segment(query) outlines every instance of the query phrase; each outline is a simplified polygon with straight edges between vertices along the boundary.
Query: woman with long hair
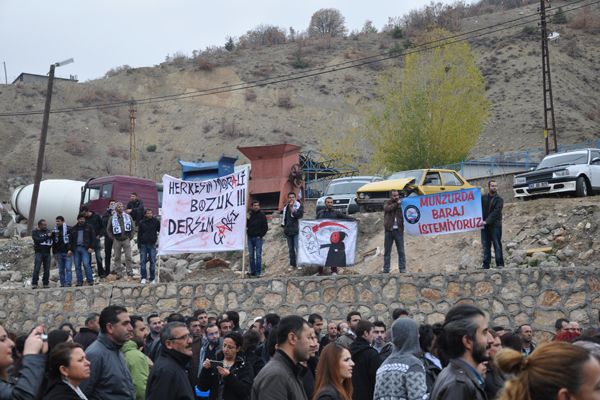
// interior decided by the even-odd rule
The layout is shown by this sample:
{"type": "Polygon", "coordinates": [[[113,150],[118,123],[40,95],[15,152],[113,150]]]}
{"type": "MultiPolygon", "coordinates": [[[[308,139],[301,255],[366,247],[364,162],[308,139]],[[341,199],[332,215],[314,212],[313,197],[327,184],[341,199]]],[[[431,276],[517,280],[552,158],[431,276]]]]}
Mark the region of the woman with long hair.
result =
{"type": "Polygon", "coordinates": [[[335,342],[327,345],[321,353],[320,357],[316,370],[316,380],[314,394],[312,400],[352,400],[352,372],[354,364],[352,360],[350,351],[344,346],[335,342]]]}
{"type": "Polygon", "coordinates": [[[2,325],[0,325],[0,400],[27,399],[35,399],[44,375],[44,369],[46,357],[47,345],[43,326],[39,326],[33,329],[25,341],[22,360],[22,364],[17,377],[16,384],[9,383],[8,369],[13,363],[12,351],[14,347],[14,342],[9,338],[7,333],[2,325]]]}
{"type": "Polygon", "coordinates": [[[249,399],[254,376],[252,368],[242,356],[242,352],[243,340],[242,335],[236,332],[232,332],[224,336],[222,354],[217,355],[217,360],[205,359],[198,381],[198,386],[201,391],[205,391],[210,390],[209,400],[244,400],[249,399]]]}
{"type": "Polygon", "coordinates": [[[88,400],[78,385],[84,380],[90,378],[90,363],[87,359],[83,348],[80,344],[72,342],[64,342],[56,345],[50,354],[48,362],[48,387],[43,398],[45,400],[88,400]]]}
{"type": "Polygon", "coordinates": [[[500,370],[516,375],[506,383],[499,400],[595,400],[600,398],[600,364],[596,358],[591,355],[590,351],[567,342],[555,342],[540,344],[527,358],[520,352],[509,349],[505,349],[499,352],[496,360],[500,370]]]}

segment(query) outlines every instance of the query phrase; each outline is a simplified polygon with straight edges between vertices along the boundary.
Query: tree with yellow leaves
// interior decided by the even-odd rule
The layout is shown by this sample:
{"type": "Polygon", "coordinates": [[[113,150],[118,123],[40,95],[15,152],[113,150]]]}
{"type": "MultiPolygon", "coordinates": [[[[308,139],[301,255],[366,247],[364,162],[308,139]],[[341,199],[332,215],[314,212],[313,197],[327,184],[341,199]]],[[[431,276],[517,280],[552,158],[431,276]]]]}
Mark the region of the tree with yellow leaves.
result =
{"type": "MultiPolygon", "coordinates": [[[[405,55],[404,70],[394,69],[380,76],[378,94],[381,102],[371,112],[367,124],[373,147],[375,164],[380,168],[397,171],[442,165],[463,160],[477,141],[482,130],[488,114],[489,103],[485,96],[484,80],[476,64],[468,43],[445,41],[438,47],[405,55]]],[[[424,41],[429,42],[448,36],[444,30],[436,29],[425,36],[424,41]]]]}

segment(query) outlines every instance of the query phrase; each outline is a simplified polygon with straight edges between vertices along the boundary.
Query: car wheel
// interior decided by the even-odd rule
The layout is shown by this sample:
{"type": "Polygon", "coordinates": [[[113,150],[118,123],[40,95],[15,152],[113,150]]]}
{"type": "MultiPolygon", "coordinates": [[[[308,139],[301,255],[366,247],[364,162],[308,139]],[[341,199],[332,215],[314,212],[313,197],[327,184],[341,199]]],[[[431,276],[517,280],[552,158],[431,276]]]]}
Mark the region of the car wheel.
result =
{"type": "Polygon", "coordinates": [[[579,197],[584,197],[588,196],[588,190],[587,183],[584,177],[582,176],[581,176],[577,178],[576,185],[576,196],[579,197]]]}

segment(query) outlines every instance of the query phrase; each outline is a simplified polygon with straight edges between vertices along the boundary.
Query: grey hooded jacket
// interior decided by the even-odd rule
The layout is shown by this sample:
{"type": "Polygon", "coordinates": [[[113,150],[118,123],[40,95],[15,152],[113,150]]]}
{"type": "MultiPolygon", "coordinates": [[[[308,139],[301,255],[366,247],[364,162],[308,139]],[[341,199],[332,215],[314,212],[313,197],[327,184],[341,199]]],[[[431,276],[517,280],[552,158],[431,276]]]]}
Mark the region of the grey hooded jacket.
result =
{"type": "Polygon", "coordinates": [[[409,318],[402,317],[394,321],[391,335],[394,348],[390,355],[377,370],[374,395],[373,400],[422,400],[427,399],[426,373],[423,364],[419,357],[420,351],[418,336],[418,327],[415,321],[409,318]]]}

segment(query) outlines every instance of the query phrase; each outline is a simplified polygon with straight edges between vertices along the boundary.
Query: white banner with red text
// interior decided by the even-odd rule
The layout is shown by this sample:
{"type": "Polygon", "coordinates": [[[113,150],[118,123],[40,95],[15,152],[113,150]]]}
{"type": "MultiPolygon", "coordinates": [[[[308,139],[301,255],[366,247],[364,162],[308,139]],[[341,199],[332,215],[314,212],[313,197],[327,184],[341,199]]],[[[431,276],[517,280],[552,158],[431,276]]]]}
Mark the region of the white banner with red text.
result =
{"type": "Polygon", "coordinates": [[[163,255],[168,254],[191,253],[218,252],[244,249],[246,222],[246,199],[249,171],[245,169],[226,176],[200,181],[185,181],[167,175],[163,175],[163,194],[160,236],[158,254],[163,255]]]}

